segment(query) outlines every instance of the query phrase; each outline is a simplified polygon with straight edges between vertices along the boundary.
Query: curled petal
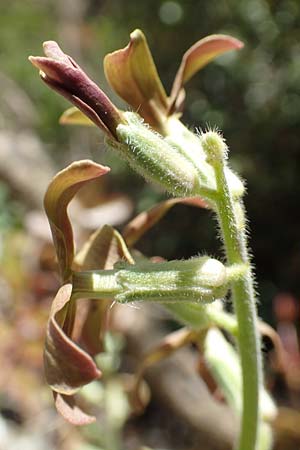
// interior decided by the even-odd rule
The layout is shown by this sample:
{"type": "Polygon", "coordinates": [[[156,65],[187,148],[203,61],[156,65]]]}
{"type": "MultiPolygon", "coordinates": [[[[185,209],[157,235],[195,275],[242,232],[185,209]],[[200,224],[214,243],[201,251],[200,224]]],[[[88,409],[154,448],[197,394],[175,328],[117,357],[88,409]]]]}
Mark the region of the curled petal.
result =
{"type": "Polygon", "coordinates": [[[76,404],[73,396],[68,396],[64,395],[54,392],[55,405],[57,410],[64,418],[66,420],[73,425],[77,426],[81,426],[91,424],[97,419],[93,416],[87,414],[83,411],[76,404]]]}
{"type": "Polygon", "coordinates": [[[284,347],[280,337],[276,330],[266,323],[262,321],[258,321],[258,328],[261,334],[264,336],[268,337],[271,341],[273,345],[275,353],[277,369],[284,373],[286,371],[286,367],[287,353],[284,347]]]}
{"type": "Polygon", "coordinates": [[[126,261],[132,265],[134,262],[120,233],[111,226],[105,225],[94,233],[92,235],[83,247],[76,257],[76,262],[82,270],[104,269],[108,270],[113,268],[115,263],[121,260],[126,261]]]}
{"type": "Polygon", "coordinates": [[[130,42],[125,48],[106,55],[104,62],[104,68],[106,77],[109,82],[118,95],[134,108],[148,123],[157,128],[161,127],[168,108],[168,103],[166,94],[161,82],[145,37],[141,30],[136,29],[130,36],[130,42]]]}
{"type": "Polygon", "coordinates": [[[187,204],[198,207],[202,208],[206,208],[209,206],[199,197],[194,197],[192,198],[179,198],[169,199],[165,201],[159,203],[150,209],[139,214],[130,222],[126,226],[122,233],[128,246],[131,247],[151,228],[168,212],[170,208],[179,203],[183,204],[187,204]]]}
{"type": "Polygon", "coordinates": [[[66,284],[60,288],[53,302],[49,319],[47,329],[44,353],[44,363],[46,380],[54,391],[66,395],[72,395],[82,386],[100,377],[101,373],[91,357],[70,339],[64,331],[65,320],[71,299],[72,289],[72,284],[66,284]]]}
{"type": "Polygon", "coordinates": [[[243,47],[243,43],[237,39],[226,35],[211,35],[200,40],[187,50],[182,59],[182,61],[175,78],[170,97],[170,113],[178,110],[180,106],[182,94],[181,92],[185,83],[191,79],[194,74],[218,56],[228,51],[240,49],[243,47]]]}
{"type": "Polygon", "coordinates": [[[74,256],[74,247],[72,227],[67,214],[67,206],[81,186],[87,182],[105,174],[110,170],[109,168],[95,163],[89,160],[75,162],[57,174],[51,182],[45,195],[44,204],[50,225],[58,259],[61,275],[63,280],[68,280],[70,274],[74,256]]]}
{"type": "Polygon", "coordinates": [[[121,123],[125,123],[121,114],[99,87],[89,78],[76,62],[62,51],[56,42],[52,41],[44,42],[44,51],[47,57],[36,57],[30,56],[29,59],[40,71],[42,80],[51,87],[70,101],[92,120],[95,124],[101,128],[112,138],[116,138],[116,127],[121,123]]]}

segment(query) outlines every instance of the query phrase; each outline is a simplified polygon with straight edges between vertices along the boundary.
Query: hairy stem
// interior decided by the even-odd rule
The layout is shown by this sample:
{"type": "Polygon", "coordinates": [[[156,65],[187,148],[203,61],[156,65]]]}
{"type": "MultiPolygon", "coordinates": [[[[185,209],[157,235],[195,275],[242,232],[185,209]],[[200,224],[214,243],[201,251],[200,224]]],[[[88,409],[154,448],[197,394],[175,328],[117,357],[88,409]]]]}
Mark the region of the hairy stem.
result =
{"type": "Polygon", "coordinates": [[[246,241],[243,211],[242,205],[236,200],[232,199],[224,171],[224,162],[216,159],[213,163],[215,171],[218,194],[216,201],[216,209],[223,238],[227,259],[229,265],[240,264],[247,264],[247,270],[241,278],[231,282],[232,297],[238,324],[237,338],[241,362],[243,386],[243,411],[241,421],[241,430],[236,449],[241,450],[254,450],[256,445],[259,414],[259,394],[262,377],[262,369],[259,338],[257,328],[257,319],[254,288],[246,241]]]}

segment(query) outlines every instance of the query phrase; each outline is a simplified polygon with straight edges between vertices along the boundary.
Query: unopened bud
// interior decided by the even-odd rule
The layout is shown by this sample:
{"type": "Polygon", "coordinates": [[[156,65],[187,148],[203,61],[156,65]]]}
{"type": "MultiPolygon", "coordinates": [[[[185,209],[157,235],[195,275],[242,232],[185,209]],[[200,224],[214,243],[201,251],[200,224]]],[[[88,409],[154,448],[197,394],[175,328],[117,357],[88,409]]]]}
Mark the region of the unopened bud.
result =
{"type": "Polygon", "coordinates": [[[122,262],[116,264],[113,270],[90,271],[73,273],[73,297],[112,298],[121,303],[140,301],[155,301],[163,303],[170,302],[201,302],[208,303],[224,297],[228,289],[228,279],[226,267],[217,260],[204,256],[181,261],[176,260],[158,263],[148,261],[133,265],[122,262]]]}
{"type": "Polygon", "coordinates": [[[227,146],[222,136],[217,132],[212,130],[201,134],[200,138],[202,146],[207,156],[208,162],[212,163],[215,161],[222,161],[227,159],[227,153],[228,151],[227,146]]]}
{"type": "Polygon", "coordinates": [[[134,169],[148,180],[157,183],[169,192],[177,196],[188,196],[199,195],[199,178],[196,169],[192,163],[174,147],[170,144],[160,135],[152,130],[146,125],[133,113],[128,112],[123,115],[128,123],[118,125],[116,130],[118,140],[121,144],[118,148],[134,169]]]}
{"type": "Polygon", "coordinates": [[[199,257],[184,261],[173,261],[158,263],[151,263],[147,262],[136,266],[131,266],[118,272],[116,279],[121,288],[120,293],[115,296],[116,301],[123,303],[142,300],[146,301],[173,302],[211,302],[218,298],[222,298],[227,293],[227,284],[226,269],[222,263],[214,259],[207,257],[199,257]]]}

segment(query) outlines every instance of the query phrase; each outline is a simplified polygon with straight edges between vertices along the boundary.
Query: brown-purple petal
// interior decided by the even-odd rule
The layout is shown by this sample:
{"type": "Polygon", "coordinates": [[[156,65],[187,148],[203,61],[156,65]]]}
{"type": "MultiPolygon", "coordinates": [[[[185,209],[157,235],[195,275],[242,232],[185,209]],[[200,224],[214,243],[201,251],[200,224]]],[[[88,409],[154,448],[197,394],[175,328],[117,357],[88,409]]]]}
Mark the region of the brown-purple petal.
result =
{"type": "Polygon", "coordinates": [[[44,363],[46,380],[54,391],[66,395],[72,395],[82,386],[100,377],[101,373],[93,360],[89,355],[67,336],[62,327],[65,325],[65,319],[71,298],[72,288],[72,284],[66,284],[60,288],[53,302],[49,319],[47,329],[44,353],[44,363]]]}
{"type": "Polygon", "coordinates": [[[84,160],[75,162],[57,174],[50,184],[47,190],[44,201],[45,210],[49,221],[55,246],[62,278],[65,281],[69,279],[74,256],[74,247],[72,227],[67,212],[68,205],[78,190],[86,183],[109,172],[110,168],[95,163],[89,160],[84,160]]]}
{"type": "Polygon", "coordinates": [[[151,228],[174,206],[179,203],[198,207],[203,208],[208,208],[207,203],[199,197],[192,197],[190,198],[179,198],[169,199],[161,202],[155,205],[150,209],[139,214],[127,224],[122,233],[127,245],[131,247],[151,228]]]}
{"type": "Polygon", "coordinates": [[[41,71],[41,78],[52,88],[68,99],[84,113],[90,112],[88,116],[93,121],[112,137],[116,138],[116,129],[117,125],[124,122],[122,115],[109,99],[103,92],[70,57],[63,52],[55,42],[51,41],[44,44],[45,53],[51,57],[29,57],[29,61],[41,71]],[[89,110],[93,110],[93,115],[89,110]]]}
{"type": "Polygon", "coordinates": [[[89,415],[83,411],[77,404],[76,406],[75,400],[73,396],[68,396],[54,392],[55,405],[57,410],[63,417],[66,420],[73,425],[77,426],[81,426],[90,424],[96,421],[96,417],[89,415]]]}
{"type": "Polygon", "coordinates": [[[243,43],[237,39],[226,35],[216,35],[218,34],[208,36],[198,41],[185,52],[175,78],[170,97],[170,114],[177,111],[179,106],[177,100],[184,85],[194,74],[218,56],[228,51],[240,49],[243,47],[243,43]]]}

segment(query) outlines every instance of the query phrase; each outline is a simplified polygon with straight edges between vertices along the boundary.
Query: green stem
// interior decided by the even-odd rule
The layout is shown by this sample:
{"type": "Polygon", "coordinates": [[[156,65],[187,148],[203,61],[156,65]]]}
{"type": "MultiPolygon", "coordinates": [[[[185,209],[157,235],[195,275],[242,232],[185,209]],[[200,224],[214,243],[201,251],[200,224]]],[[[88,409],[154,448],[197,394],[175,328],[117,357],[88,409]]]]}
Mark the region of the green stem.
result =
{"type": "Polygon", "coordinates": [[[238,331],[237,338],[241,362],[243,386],[243,411],[241,421],[241,428],[237,450],[254,450],[256,445],[259,413],[259,392],[262,379],[262,369],[259,339],[257,329],[257,318],[252,273],[247,248],[244,223],[243,212],[240,204],[233,200],[229,190],[224,168],[224,161],[217,160],[213,162],[215,171],[218,194],[216,201],[216,208],[226,251],[227,260],[229,265],[240,264],[246,264],[248,267],[245,273],[240,279],[232,281],[231,286],[233,302],[238,323],[238,331]]]}

